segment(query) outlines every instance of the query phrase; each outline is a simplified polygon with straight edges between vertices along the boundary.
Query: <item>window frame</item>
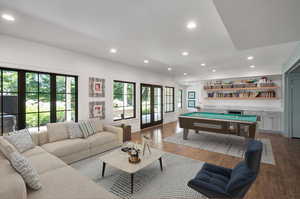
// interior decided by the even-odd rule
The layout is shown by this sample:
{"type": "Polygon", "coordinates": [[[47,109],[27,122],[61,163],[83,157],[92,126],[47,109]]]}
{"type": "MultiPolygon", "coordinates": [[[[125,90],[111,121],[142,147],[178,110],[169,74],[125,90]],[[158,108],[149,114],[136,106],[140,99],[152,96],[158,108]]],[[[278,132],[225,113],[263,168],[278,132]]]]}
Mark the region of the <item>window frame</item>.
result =
{"type": "Polygon", "coordinates": [[[31,72],[25,71],[24,74],[25,80],[24,85],[24,92],[25,110],[24,114],[25,120],[25,127],[28,128],[32,128],[37,127],[39,131],[41,126],[40,123],[40,113],[49,113],[49,122],[51,122],[51,75],[46,73],[35,72],[31,72]],[[27,91],[26,88],[26,74],[28,73],[32,73],[37,75],[38,76],[37,83],[37,91],[27,91]],[[27,94],[37,94],[37,111],[33,112],[27,112],[26,110],[26,106],[27,94]],[[49,93],[44,92],[40,92],[40,75],[49,75],[49,93]],[[49,111],[40,111],[40,95],[47,95],[45,94],[49,95],[49,102],[50,104],[49,111]],[[29,114],[37,114],[37,126],[31,127],[27,127],[26,120],[27,115],[31,115],[29,114]]]}
{"type": "Polygon", "coordinates": [[[179,93],[178,104],[178,108],[182,109],[183,107],[183,89],[179,89],[179,93]]]}
{"type": "Polygon", "coordinates": [[[175,88],[173,87],[165,86],[165,113],[168,113],[175,112],[175,88]],[[172,95],[168,95],[167,89],[172,89],[172,95]],[[169,103],[168,100],[171,96],[172,102],[173,103],[169,103]],[[168,110],[168,105],[173,105],[171,106],[172,110],[168,110]]]}
{"type": "MultiPolygon", "coordinates": [[[[49,123],[55,123],[56,121],[56,76],[62,76],[71,77],[75,78],[75,122],[79,121],[78,120],[78,76],[74,75],[63,74],[47,72],[30,70],[19,69],[0,66],[1,83],[0,92],[2,99],[3,93],[9,93],[7,92],[3,92],[3,71],[12,71],[17,72],[18,76],[17,82],[18,88],[17,95],[18,93],[18,113],[16,114],[17,118],[16,130],[27,128],[26,125],[26,114],[30,114],[37,113],[39,118],[39,113],[50,112],[50,119],[49,123]],[[50,95],[50,111],[41,111],[26,113],[26,93],[36,93],[41,94],[37,92],[26,92],[26,73],[35,73],[39,75],[41,74],[45,74],[50,76],[50,93],[46,93],[50,95]]],[[[1,116],[1,130],[0,135],[3,135],[3,133],[9,133],[7,132],[3,132],[4,128],[3,123],[3,111],[0,114],[1,116]]],[[[0,104],[3,110],[3,106],[4,102],[3,103],[3,99],[0,104]]],[[[38,122],[38,126],[35,127],[40,130],[39,121],[38,122]]],[[[36,128],[34,127],[27,127],[30,128],[36,128]]],[[[38,103],[40,101],[38,98],[38,103]]],[[[38,86],[39,88],[39,81],[38,86]]]]}
{"type": "MultiPolygon", "coordinates": [[[[67,116],[67,112],[71,112],[72,115],[72,106],[71,109],[68,109],[67,106],[67,97],[68,95],[71,96],[71,100],[73,95],[75,96],[75,118],[76,116],[76,105],[78,101],[76,94],[77,96],[76,86],[77,88],[76,82],[76,78],[72,76],[63,74],[59,74],[61,75],[55,75],[55,93],[56,99],[55,103],[56,109],[56,122],[61,122],[57,120],[57,113],[60,112],[64,112],[65,118],[66,119],[63,121],[68,121],[66,120],[67,116]],[[65,97],[65,105],[64,110],[57,110],[57,96],[60,95],[64,95],[65,97]],[[72,93],[72,89],[71,87],[71,92],[67,92],[67,77],[74,78],[75,82],[75,93],[72,93]],[[57,89],[57,76],[64,77],[64,82],[65,92],[58,92],[57,89]]],[[[72,100],[71,103],[72,105],[72,100]]]]}
{"type": "MultiPolygon", "coordinates": [[[[125,81],[121,80],[113,80],[113,87],[112,91],[113,99],[114,101],[114,83],[121,83],[125,84],[125,83],[129,84],[133,84],[133,103],[134,101],[133,110],[133,117],[123,118],[125,117],[118,119],[114,119],[113,117],[113,121],[116,121],[127,120],[136,118],[136,82],[125,81]]],[[[125,113],[124,106],[123,107],[123,113],[122,113],[124,117],[125,113]]],[[[114,113],[114,106],[113,108],[112,106],[113,110],[112,112],[114,113]]],[[[124,97],[124,94],[121,95],[124,97]]]]}

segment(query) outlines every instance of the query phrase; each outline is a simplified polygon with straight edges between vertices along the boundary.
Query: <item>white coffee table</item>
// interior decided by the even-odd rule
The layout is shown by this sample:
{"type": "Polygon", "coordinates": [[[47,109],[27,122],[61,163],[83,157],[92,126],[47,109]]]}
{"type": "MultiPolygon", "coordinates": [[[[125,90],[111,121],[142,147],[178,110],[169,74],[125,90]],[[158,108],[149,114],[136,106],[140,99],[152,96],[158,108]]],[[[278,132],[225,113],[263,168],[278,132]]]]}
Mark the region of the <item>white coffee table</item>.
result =
{"type": "Polygon", "coordinates": [[[113,167],[128,173],[131,175],[131,193],[133,193],[134,175],[136,172],[146,167],[152,163],[159,160],[161,172],[162,171],[163,171],[162,161],[162,157],[164,154],[164,152],[153,148],[151,148],[151,155],[147,150],[145,154],[145,155],[140,154],[140,157],[141,161],[137,164],[135,164],[129,163],[128,158],[129,157],[128,153],[121,151],[121,148],[118,148],[107,154],[106,154],[99,158],[103,163],[102,170],[102,177],[104,177],[106,165],[107,164],[113,167]]]}

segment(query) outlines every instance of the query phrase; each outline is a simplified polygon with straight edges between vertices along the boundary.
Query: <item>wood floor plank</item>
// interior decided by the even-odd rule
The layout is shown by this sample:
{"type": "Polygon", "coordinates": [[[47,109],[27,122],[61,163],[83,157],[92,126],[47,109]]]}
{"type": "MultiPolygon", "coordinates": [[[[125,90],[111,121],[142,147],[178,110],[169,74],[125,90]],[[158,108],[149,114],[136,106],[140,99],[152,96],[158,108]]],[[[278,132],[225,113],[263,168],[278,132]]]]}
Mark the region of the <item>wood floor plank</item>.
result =
{"type": "MultiPolygon", "coordinates": [[[[271,140],[273,151],[275,157],[276,165],[273,165],[262,163],[260,173],[257,179],[245,197],[247,199],[300,199],[300,139],[289,139],[278,134],[264,133],[259,133],[258,137],[263,138],[267,138],[271,140]]],[[[231,156],[199,149],[182,145],[172,143],[164,142],[163,138],[173,135],[182,131],[178,126],[177,121],[160,126],[141,131],[142,132],[133,133],[132,137],[132,141],[140,143],[142,135],[148,135],[153,141],[152,146],[165,151],[191,158],[197,160],[231,168],[235,166],[241,159],[241,158],[231,156]]]]}

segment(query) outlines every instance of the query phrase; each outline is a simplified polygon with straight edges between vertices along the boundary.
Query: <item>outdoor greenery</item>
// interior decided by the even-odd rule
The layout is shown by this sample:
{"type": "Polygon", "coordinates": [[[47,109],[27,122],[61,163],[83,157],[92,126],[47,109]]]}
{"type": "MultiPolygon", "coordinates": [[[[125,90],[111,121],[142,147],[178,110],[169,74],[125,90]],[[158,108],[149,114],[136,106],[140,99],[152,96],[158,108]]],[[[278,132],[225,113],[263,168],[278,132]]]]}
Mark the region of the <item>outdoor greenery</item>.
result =
{"type": "MultiPolygon", "coordinates": [[[[26,83],[25,87],[26,105],[26,127],[33,127],[42,126],[50,122],[50,109],[51,93],[50,74],[38,73],[30,72],[26,72],[25,75],[26,83]]],[[[63,121],[67,119],[75,119],[75,92],[76,86],[74,77],[56,76],[56,93],[57,121],[63,121]]],[[[18,96],[18,71],[0,70],[2,73],[0,77],[4,78],[0,82],[0,87],[3,83],[2,91],[4,96],[18,96]]]]}
{"type": "Polygon", "coordinates": [[[133,83],[119,82],[115,81],[114,83],[113,90],[113,111],[114,119],[130,118],[134,116],[134,104],[135,90],[134,85],[133,83]]]}

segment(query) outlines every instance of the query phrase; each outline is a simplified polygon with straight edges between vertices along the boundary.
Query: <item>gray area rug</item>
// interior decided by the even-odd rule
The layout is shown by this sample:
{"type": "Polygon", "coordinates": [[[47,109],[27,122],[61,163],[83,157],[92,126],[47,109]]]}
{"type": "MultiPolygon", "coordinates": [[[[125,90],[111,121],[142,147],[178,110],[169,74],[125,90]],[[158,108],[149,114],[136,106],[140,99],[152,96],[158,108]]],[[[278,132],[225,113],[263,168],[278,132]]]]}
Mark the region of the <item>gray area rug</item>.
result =
{"type": "MultiPolygon", "coordinates": [[[[182,132],[169,137],[163,139],[163,141],[168,142],[184,145],[205,150],[220,153],[237,157],[243,157],[246,145],[247,142],[245,138],[238,136],[213,133],[201,131],[197,134],[190,130],[188,137],[188,140],[183,140],[183,134],[182,132]]],[[[258,139],[263,143],[263,147],[262,162],[275,165],[275,162],[272,149],[271,141],[268,139],[258,139]]]]}
{"type": "Polygon", "coordinates": [[[194,177],[203,165],[203,162],[168,153],[163,156],[163,165],[164,171],[160,172],[159,161],[155,162],[147,167],[141,170],[135,174],[134,185],[134,193],[130,194],[130,175],[126,173],[107,165],[104,178],[101,177],[102,163],[98,158],[102,155],[95,156],[72,164],[71,166],[76,169],[82,174],[90,178],[108,191],[124,199],[207,199],[206,197],[188,187],[187,182],[194,177]]]}

